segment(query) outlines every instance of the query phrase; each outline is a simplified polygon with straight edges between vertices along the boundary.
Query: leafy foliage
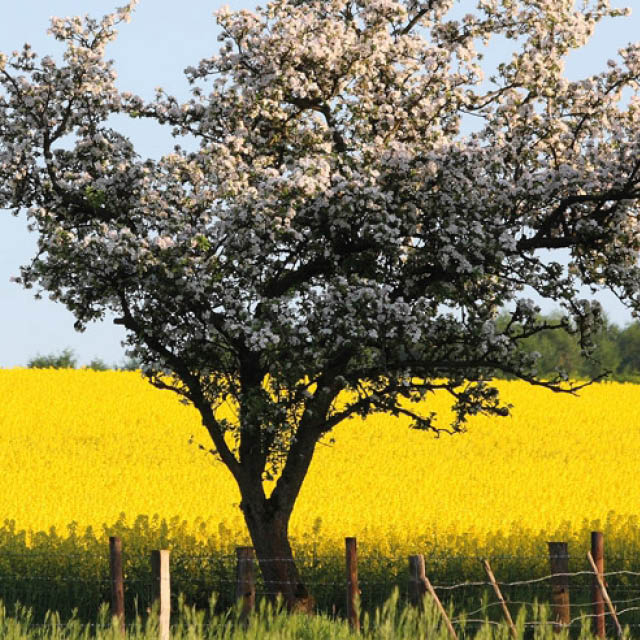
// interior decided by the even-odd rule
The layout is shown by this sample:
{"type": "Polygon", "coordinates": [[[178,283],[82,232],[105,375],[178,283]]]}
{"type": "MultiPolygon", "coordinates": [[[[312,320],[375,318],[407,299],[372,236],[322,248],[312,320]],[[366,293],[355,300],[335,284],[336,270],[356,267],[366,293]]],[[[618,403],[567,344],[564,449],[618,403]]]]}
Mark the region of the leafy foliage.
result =
{"type": "MultiPolygon", "coordinates": [[[[66,348],[58,353],[52,353],[44,355],[38,355],[28,360],[27,364],[27,368],[43,368],[66,369],[73,369],[77,368],[77,359],[72,349],[66,348]]],[[[110,365],[97,356],[90,361],[86,368],[96,371],[118,370],[129,371],[134,371],[140,369],[140,363],[136,360],[132,358],[125,359],[123,363],[119,365],[110,365]]]]}
{"type": "Polygon", "coordinates": [[[38,355],[30,359],[27,363],[27,368],[52,368],[56,369],[67,368],[75,368],[77,363],[76,359],[71,349],[67,348],[58,353],[58,354],[38,355]]]}
{"type": "MultiPolygon", "coordinates": [[[[574,379],[589,379],[606,373],[608,380],[640,382],[640,323],[636,321],[623,328],[608,321],[605,316],[603,323],[594,335],[594,348],[590,358],[586,358],[581,350],[578,337],[569,333],[554,331],[542,331],[524,341],[523,348],[530,352],[539,354],[536,365],[539,376],[552,378],[560,368],[574,379]]],[[[558,322],[560,316],[553,313],[540,321],[550,324],[558,322]]],[[[502,322],[508,322],[508,317],[503,315],[502,322]]]]}
{"type": "Polygon", "coordinates": [[[113,367],[111,367],[105,362],[100,358],[95,358],[86,366],[90,369],[97,371],[106,371],[113,367]]]}

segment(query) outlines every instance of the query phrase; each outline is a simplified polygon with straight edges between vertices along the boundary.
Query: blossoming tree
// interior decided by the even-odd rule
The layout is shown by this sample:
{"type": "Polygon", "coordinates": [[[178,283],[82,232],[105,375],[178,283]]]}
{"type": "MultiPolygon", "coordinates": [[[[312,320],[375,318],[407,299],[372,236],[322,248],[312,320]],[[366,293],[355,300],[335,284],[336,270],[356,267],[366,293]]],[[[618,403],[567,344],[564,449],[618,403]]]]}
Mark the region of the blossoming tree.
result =
{"type": "Polygon", "coordinates": [[[454,0],[275,0],[254,12],[219,10],[221,52],[185,71],[194,92],[185,104],[160,91],[151,103],[115,87],[113,66],[103,55],[118,23],[129,18],[133,3],[103,18],[52,19],[51,34],[67,45],[63,61],[37,57],[29,47],[0,59],[0,207],[27,210],[31,226],[38,231],[39,251],[17,279],[61,301],[75,316],[77,330],[113,311],[126,330],[128,349],[153,385],[174,391],[199,411],[216,455],[236,479],[242,498],[241,507],[266,582],[276,586],[291,607],[310,601],[293,560],[287,532],[289,519],[318,442],[341,421],[378,412],[409,416],[418,429],[460,431],[470,413],[507,414],[490,379],[504,373],[559,391],[575,391],[562,377],[544,381],[536,376],[535,359],[519,348],[524,338],[544,329],[576,331],[587,354],[601,308],[578,297],[580,286],[609,287],[634,309],[640,309],[638,202],[640,195],[640,45],[627,45],[603,72],[572,82],[563,76],[563,61],[571,51],[584,45],[601,19],[619,14],[606,0],[585,0],[578,9],[572,0],[478,0],[475,11],[456,21],[447,16],[454,0]],[[139,158],[130,140],[110,126],[110,115],[151,118],[198,142],[195,152],[176,147],[159,160],[139,158]],[[517,51],[485,82],[474,45],[499,35],[513,40],[517,51]],[[455,421],[442,426],[423,400],[436,390],[451,394],[455,421]],[[540,320],[530,292],[560,304],[566,315],[552,326],[540,320]],[[221,405],[235,406],[237,419],[223,418],[221,405]],[[511,310],[508,322],[495,322],[504,304],[511,310]]]}

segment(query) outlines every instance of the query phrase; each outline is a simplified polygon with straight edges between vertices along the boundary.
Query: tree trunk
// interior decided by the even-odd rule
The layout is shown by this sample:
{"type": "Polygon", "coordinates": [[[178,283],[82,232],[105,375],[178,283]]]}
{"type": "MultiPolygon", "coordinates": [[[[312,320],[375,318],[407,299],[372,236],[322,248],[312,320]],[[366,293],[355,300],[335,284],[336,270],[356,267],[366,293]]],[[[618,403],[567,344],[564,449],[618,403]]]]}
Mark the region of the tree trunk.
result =
{"type": "Polygon", "coordinates": [[[248,504],[243,498],[242,508],[264,581],[267,596],[274,601],[280,593],[288,610],[312,613],[314,602],[302,581],[294,560],[288,537],[288,526],[290,514],[272,510],[268,500],[261,505],[248,504]]]}
{"type": "Polygon", "coordinates": [[[306,406],[295,435],[288,449],[285,462],[271,495],[267,498],[265,494],[262,479],[272,443],[266,443],[259,438],[260,432],[258,428],[244,428],[241,433],[240,452],[240,467],[237,471],[236,477],[242,498],[241,508],[250,534],[268,595],[274,599],[280,593],[289,611],[312,612],[314,602],[302,580],[295,563],[288,537],[288,527],[291,514],[302,484],[310,465],[316,444],[323,431],[310,417],[314,416],[325,416],[332,399],[329,394],[324,394],[315,404],[311,403],[306,406]]]}

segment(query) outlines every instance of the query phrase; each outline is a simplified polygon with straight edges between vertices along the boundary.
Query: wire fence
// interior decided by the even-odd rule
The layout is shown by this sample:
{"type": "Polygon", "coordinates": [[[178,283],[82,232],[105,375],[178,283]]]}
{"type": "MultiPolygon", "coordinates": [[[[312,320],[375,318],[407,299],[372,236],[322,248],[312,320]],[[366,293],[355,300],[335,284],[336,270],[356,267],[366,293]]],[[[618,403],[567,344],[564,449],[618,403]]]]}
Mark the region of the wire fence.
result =
{"type": "MultiPolygon", "coordinates": [[[[512,616],[523,615],[522,627],[532,629],[546,625],[560,625],[572,629],[603,619],[609,631],[614,629],[615,620],[631,628],[640,627],[640,557],[625,555],[606,557],[608,564],[628,566],[600,572],[609,594],[612,610],[602,607],[602,599],[596,599],[595,573],[588,565],[584,554],[567,554],[562,559],[567,563],[588,568],[566,571],[553,570],[511,580],[518,566],[553,567],[552,555],[533,557],[502,555],[489,556],[496,575],[495,581],[512,616]],[[557,599],[557,580],[565,580],[567,592],[557,599]],[[596,603],[602,608],[595,613],[596,603]]],[[[7,606],[18,602],[36,609],[36,618],[43,618],[47,608],[69,616],[74,608],[88,624],[93,624],[101,603],[106,602],[113,608],[113,556],[107,548],[103,553],[79,550],[66,553],[4,549],[0,548],[0,598],[7,606]]],[[[336,617],[348,617],[349,590],[357,589],[361,610],[371,612],[397,591],[401,603],[411,603],[413,585],[406,557],[386,557],[372,553],[359,558],[357,580],[355,586],[345,570],[344,556],[307,553],[294,558],[300,578],[314,598],[317,610],[336,617]]],[[[427,574],[454,627],[463,628],[472,625],[504,625],[503,603],[496,596],[494,583],[482,575],[483,556],[459,555],[454,558],[433,554],[427,556],[427,574]],[[456,565],[476,568],[468,580],[455,569],[456,565]]],[[[204,553],[182,553],[177,548],[171,552],[170,605],[174,613],[181,603],[207,609],[213,594],[217,594],[216,611],[235,606],[241,570],[238,554],[204,553]]],[[[159,576],[153,574],[150,561],[128,559],[125,553],[121,583],[125,595],[123,616],[146,615],[157,598],[159,576]]],[[[281,592],[291,582],[268,577],[256,569],[251,596],[256,600],[281,592]]],[[[268,558],[258,561],[261,569],[293,562],[291,558],[268,558]]]]}

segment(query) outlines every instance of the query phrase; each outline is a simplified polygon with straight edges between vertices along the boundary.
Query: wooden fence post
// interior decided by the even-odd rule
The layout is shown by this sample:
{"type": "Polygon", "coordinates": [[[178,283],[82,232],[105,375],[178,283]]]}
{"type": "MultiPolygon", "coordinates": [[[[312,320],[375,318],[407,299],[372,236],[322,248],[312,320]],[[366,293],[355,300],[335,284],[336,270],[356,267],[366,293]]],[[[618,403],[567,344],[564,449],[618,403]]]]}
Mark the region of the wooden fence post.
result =
{"type": "Polygon", "coordinates": [[[418,595],[419,598],[423,598],[425,593],[429,593],[445,623],[452,640],[458,640],[457,635],[449,618],[442,604],[429,580],[426,576],[425,569],[424,556],[420,554],[419,555],[409,556],[410,583],[410,596],[411,594],[411,589],[414,589],[414,595],[418,595]],[[412,582],[417,583],[422,586],[416,588],[412,586],[412,582]]]}
{"type": "Polygon", "coordinates": [[[548,542],[551,572],[552,612],[554,623],[554,630],[559,632],[563,627],[569,624],[570,620],[570,603],[569,592],[568,565],[568,543],[564,542],[548,542]]]}
{"type": "Polygon", "coordinates": [[[346,563],[346,576],[347,580],[346,595],[346,606],[347,618],[351,628],[355,633],[359,632],[359,613],[357,604],[359,595],[357,559],[357,542],[355,537],[345,537],[346,563]]]}
{"type": "Polygon", "coordinates": [[[427,591],[425,584],[422,578],[425,574],[425,564],[423,555],[413,555],[409,557],[409,571],[408,594],[409,603],[415,607],[421,606],[424,596],[427,591]]]}
{"type": "Polygon", "coordinates": [[[242,599],[243,603],[242,607],[241,620],[246,620],[255,607],[255,576],[254,549],[251,547],[236,547],[237,562],[236,581],[236,600],[242,599]]]}
{"type": "Polygon", "coordinates": [[[122,546],[121,538],[112,536],[109,539],[110,559],[111,589],[112,608],[111,609],[112,617],[117,618],[121,632],[125,632],[124,590],[123,577],[122,546]]]}
{"type": "Polygon", "coordinates": [[[152,606],[157,602],[159,617],[159,636],[160,640],[169,640],[170,634],[170,609],[171,605],[170,594],[170,552],[167,550],[152,550],[151,555],[152,579],[152,606]]]}
{"type": "MultiPolygon", "coordinates": [[[[591,591],[592,595],[593,611],[594,616],[593,621],[593,634],[601,638],[605,638],[605,604],[599,584],[598,579],[595,574],[592,580],[592,587],[591,591]]],[[[604,548],[603,533],[595,531],[591,533],[591,554],[600,577],[603,581],[604,565],[604,548]]]]}

